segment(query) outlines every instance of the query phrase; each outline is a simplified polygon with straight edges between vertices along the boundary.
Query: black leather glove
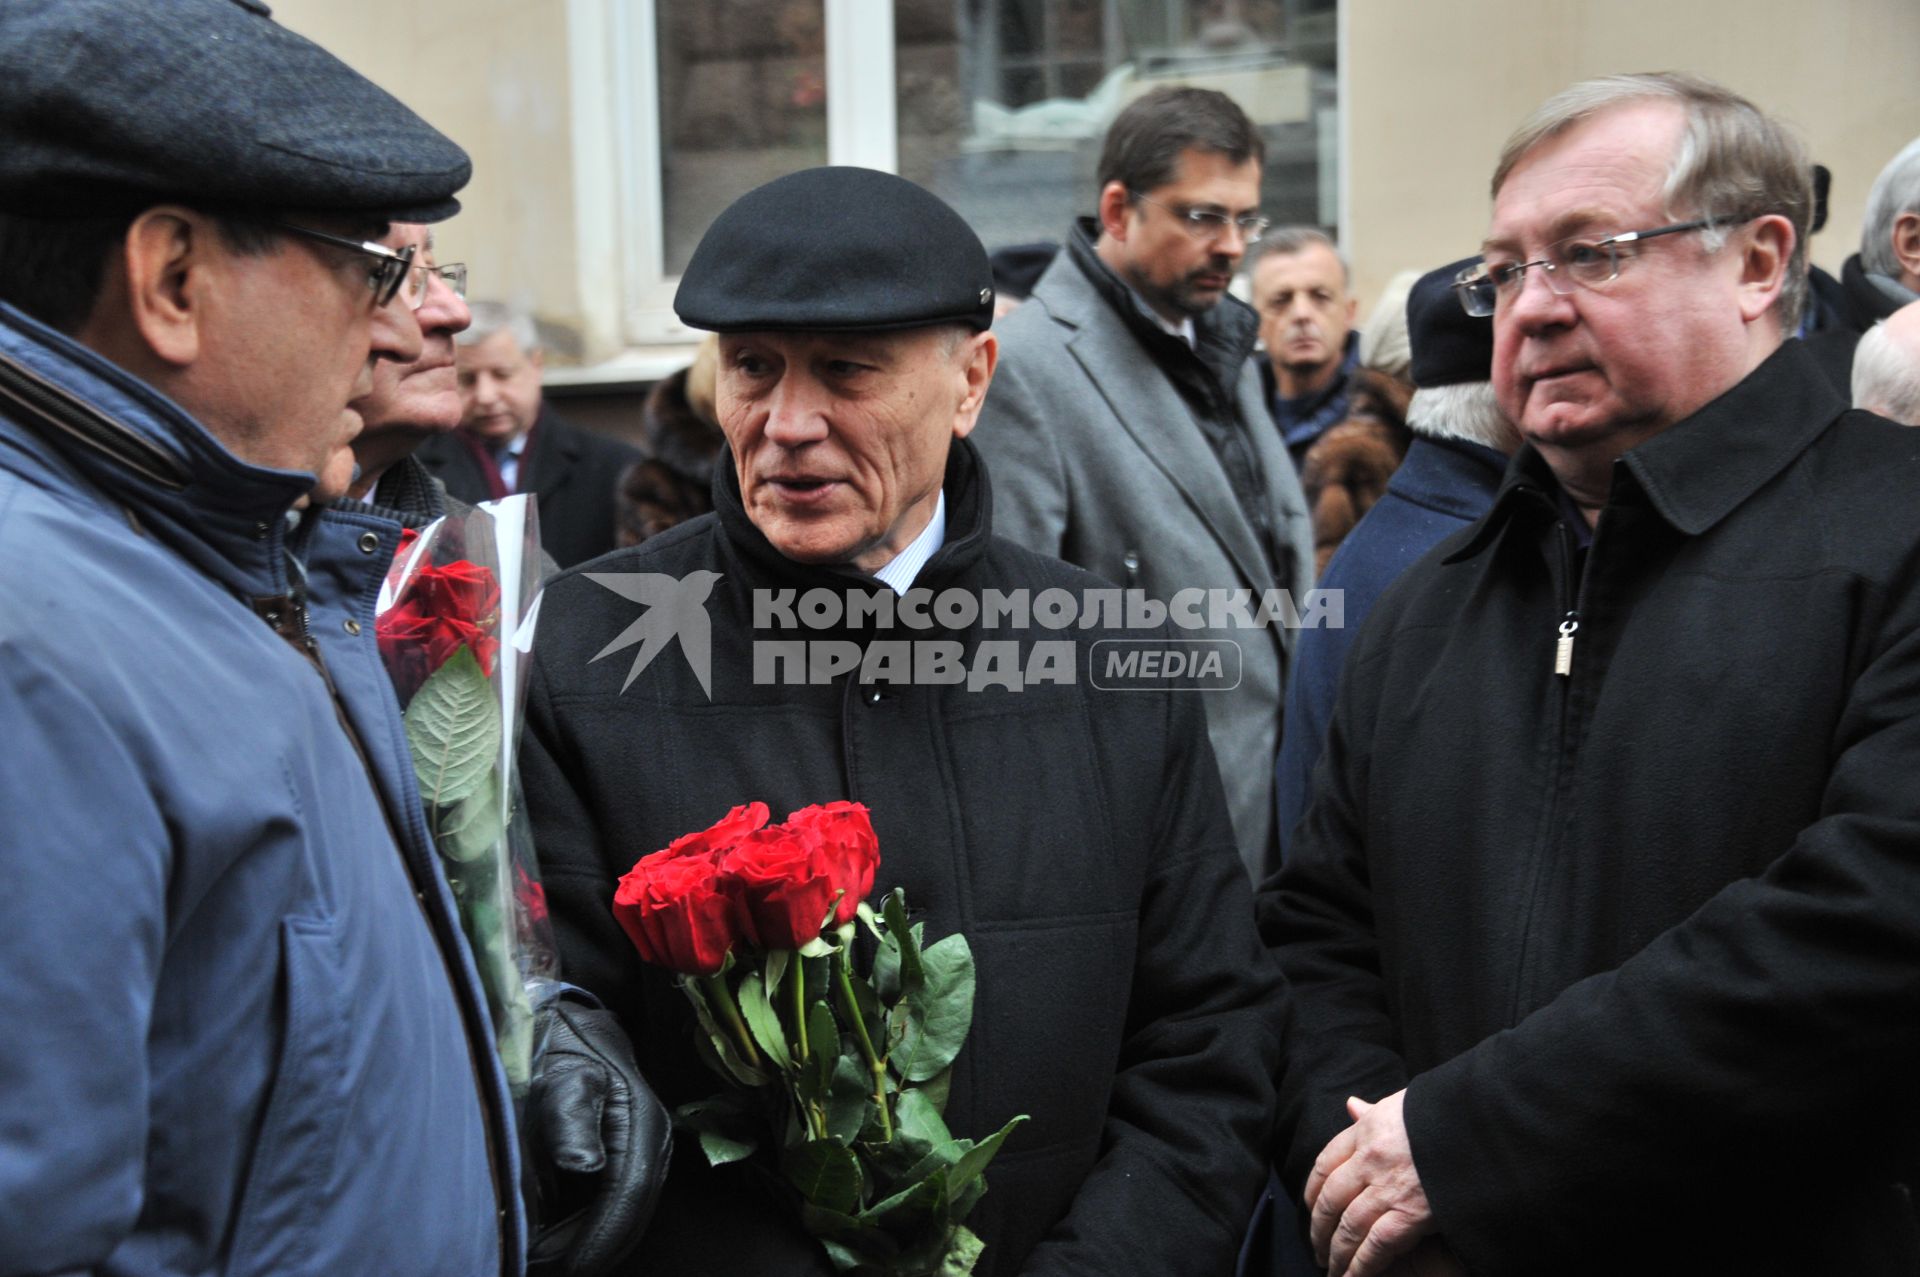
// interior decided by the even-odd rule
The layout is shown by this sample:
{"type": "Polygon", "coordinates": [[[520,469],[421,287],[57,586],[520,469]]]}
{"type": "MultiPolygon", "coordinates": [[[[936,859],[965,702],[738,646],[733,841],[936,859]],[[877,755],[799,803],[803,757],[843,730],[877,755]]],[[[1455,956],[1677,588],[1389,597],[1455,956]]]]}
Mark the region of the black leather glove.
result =
{"type": "Polygon", "coordinates": [[[538,1223],[529,1255],[528,1272],[539,1277],[600,1277],[611,1272],[635,1251],[651,1217],[667,1172],[671,1141],[671,1118],[638,1072],[629,1041],[612,1014],[562,994],[540,1013],[547,1021],[545,1054],[530,1091],[527,1113],[530,1154],[539,1188],[538,1223]]]}

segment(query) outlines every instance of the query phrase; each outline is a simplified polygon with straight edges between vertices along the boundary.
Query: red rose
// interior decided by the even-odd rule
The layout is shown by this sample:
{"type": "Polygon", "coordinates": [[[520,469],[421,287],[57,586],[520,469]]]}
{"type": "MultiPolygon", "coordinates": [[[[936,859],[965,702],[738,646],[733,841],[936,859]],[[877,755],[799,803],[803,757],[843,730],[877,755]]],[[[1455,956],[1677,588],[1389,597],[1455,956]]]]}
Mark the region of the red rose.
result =
{"type": "Polygon", "coordinates": [[[708,829],[684,835],[672,842],[665,850],[665,854],[690,855],[726,851],[743,838],[763,827],[770,817],[767,805],[758,801],[735,807],[708,829]]]}
{"type": "MultiPolygon", "coordinates": [[[[427,679],[463,646],[471,649],[483,673],[491,676],[500,643],[494,633],[499,623],[500,590],[497,579],[490,570],[463,560],[423,569],[416,574],[400,600],[377,620],[376,633],[379,647],[402,702],[408,701],[427,679]]],[[[403,533],[402,550],[410,543],[403,533]]]]}
{"type": "Polygon", "coordinates": [[[740,842],[721,862],[738,882],[741,904],[756,943],[764,949],[797,949],[820,935],[824,925],[839,926],[854,919],[858,904],[870,893],[878,860],[877,843],[865,808],[857,803],[840,802],[801,809],[781,825],[766,828],[740,842]]]}
{"type": "Polygon", "coordinates": [[[712,854],[676,855],[669,849],[642,858],[619,882],[612,910],[644,961],[688,975],[711,975],[720,971],[736,939],[735,924],[736,906],[726,878],[712,854]]]}
{"type": "Polygon", "coordinates": [[[619,882],[613,911],[646,962],[688,974],[716,974],[736,941],[751,939],[739,914],[736,883],[720,866],[720,857],[742,839],[765,826],[770,814],[764,803],[755,802],[733,808],[712,827],[676,838],[667,848],[641,858],[619,882]]]}
{"type": "Polygon", "coordinates": [[[833,925],[844,925],[855,917],[858,904],[870,895],[879,860],[877,841],[866,806],[855,802],[839,801],[827,804],[810,806],[790,815],[785,823],[789,828],[809,831],[818,839],[817,860],[842,895],[836,908],[833,925]]]}
{"type": "Polygon", "coordinates": [[[810,832],[780,825],[758,831],[735,846],[721,862],[736,882],[745,925],[755,945],[764,949],[797,949],[819,936],[837,888],[818,855],[819,839],[810,832]]]}

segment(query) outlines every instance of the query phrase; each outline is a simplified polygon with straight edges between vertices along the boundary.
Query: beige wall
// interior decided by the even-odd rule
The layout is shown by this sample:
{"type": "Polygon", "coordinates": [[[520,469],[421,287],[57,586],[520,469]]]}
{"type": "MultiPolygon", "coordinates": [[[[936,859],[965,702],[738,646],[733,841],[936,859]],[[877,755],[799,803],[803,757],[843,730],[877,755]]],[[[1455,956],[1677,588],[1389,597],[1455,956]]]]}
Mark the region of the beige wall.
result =
{"type": "Polygon", "coordinates": [[[474,181],[460,194],[464,211],[435,232],[440,261],[468,261],[472,296],[515,300],[531,307],[545,320],[578,329],[583,317],[574,211],[567,0],[273,0],[275,18],[346,60],[465,147],[474,159],[474,181]]]}
{"type": "Polygon", "coordinates": [[[1899,148],[1920,133],[1920,3],[1908,0],[1448,0],[1344,0],[1350,207],[1346,234],[1364,310],[1386,280],[1400,268],[1428,269],[1477,250],[1489,211],[1487,183],[1504,137],[1539,102],[1577,79],[1611,72],[1682,69],[1717,78],[1798,127],[1812,154],[1834,172],[1828,227],[1812,241],[1814,261],[1832,271],[1856,248],[1865,198],[1874,177],[1899,148]]]}

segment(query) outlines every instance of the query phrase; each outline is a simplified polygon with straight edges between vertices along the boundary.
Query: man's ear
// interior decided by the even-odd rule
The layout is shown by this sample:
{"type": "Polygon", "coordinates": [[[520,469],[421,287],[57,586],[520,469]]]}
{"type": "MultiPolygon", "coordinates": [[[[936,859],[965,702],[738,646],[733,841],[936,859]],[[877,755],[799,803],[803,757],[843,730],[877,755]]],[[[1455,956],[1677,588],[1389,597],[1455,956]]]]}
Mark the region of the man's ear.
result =
{"type": "Polygon", "coordinates": [[[1900,214],[1895,218],[1891,235],[1893,253],[1900,266],[1903,285],[1920,292],[1920,211],[1908,211],[1900,214]]]}
{"type": "Polygon", "coordinates": [[[964,380],[965,390],[956,412],[954,435],[956,439],[965,438],[975,426],[997,364],[998,337],[990,331],[982,331],[968,337],[952,355],[964,380]]]}
{"type": "Polygon", "coordinates": [[[1740,255],[1739,300],[1742,319],[1750,323],[1768,313],[1783,289],[1786,273],[1789,268],[1796,235],[1792,224],[1785,216],[1774,214],[1756,219],[1744,237],[1736,242],[1740,255]]]}
{"type": "Polygon", "coordinates": [[[1098,216],[1102,233],[1117,242],[1126,242],[1129,217],[1132,209],[1132,199],[1125,185],[1118,181],[1109,181],[1102,189],[1098,204],[1098,216]]]}
{"type": "Polygon", "coordinates": [[[154,357],[174,368],[185,368],[199,359],[206,317],[202,283],[221,250],[212,243],[217,232],[202,214],[176,206],[160,205],[142,212],[129,226],[118,266],[126,293],[127,311],[135,331],[154,357]]]}

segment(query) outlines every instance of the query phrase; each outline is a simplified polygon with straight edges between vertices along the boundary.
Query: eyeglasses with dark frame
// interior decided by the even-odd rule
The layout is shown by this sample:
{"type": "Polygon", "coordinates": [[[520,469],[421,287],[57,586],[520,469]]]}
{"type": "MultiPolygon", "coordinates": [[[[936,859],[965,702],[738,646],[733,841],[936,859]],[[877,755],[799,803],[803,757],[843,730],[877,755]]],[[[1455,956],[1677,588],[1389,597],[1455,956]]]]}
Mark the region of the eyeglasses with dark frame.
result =
{"type": "Polygon", "coordinates": [[[1269,218],[1256,214],[1246,214],[1237,217],[1224,212],[1187,207],[1177,207],[1154,200],[1139,192],[1130,189],[1128,193],[1131,197],[1169,212],[1196,239],[1211,240],[1224,233],[1229,225],[1237,226],[1246,244],[1257,243],[1271,223],[1269,218]]]}
{"type": "Polygon", "coordinates": [[[1622,261],[1635,255],[1628,247],[1652,238],[1715,227],[1732,227],[1752,220],[1755,215],[1736,218],[1703,218],[1595,239],[1585,235],[1569,237],[1546,247],[1541,257],[1532,261],[1485,263],[1462,272],[1452,286],[1467,314],[1477,317],[1492,316],[1502,303],[1511,303],[1523,289],[1527,270],[1541,268],[1551,291],[1558,296],[1572,296],[1578,286],[1597,291],[1618,277],[1622,261]]]}
{"type": "Polygon", "coordinates": [[[266,223],[277,229],[336,247],[362,254],[375,259],[367,280],[379,306],[386,306],[397,296],[412,272],[416,248],[412,244],[400,250],[394,250],[379,244],[345,237],[283,221],[273,220],[266,223]]]}

